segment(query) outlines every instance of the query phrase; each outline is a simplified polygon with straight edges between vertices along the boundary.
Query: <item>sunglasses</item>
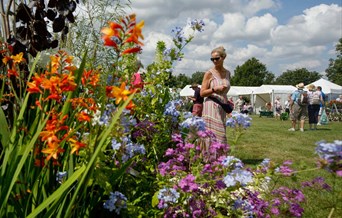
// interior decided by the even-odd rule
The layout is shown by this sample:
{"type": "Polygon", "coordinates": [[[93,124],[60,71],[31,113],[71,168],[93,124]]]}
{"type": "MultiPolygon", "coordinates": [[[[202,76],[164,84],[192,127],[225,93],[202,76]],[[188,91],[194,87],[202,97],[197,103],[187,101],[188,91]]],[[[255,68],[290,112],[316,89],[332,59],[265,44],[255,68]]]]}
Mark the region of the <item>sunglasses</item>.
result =
{"type": "Polygon", "coordinates": [[[210,58],[211,61],[216,61],[220,60],[221,57],[218,57],[214,58],[210,58]]]}

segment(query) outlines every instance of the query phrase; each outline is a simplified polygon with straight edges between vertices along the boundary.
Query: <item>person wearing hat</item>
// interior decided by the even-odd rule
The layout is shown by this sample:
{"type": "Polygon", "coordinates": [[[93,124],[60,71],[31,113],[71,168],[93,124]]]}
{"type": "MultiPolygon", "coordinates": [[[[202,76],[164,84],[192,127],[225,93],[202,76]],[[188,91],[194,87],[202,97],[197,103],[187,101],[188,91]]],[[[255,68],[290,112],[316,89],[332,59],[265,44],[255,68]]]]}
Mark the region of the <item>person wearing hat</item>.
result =
{"type": "Polygon", "coordinates": [[[200,89],[198,85],[198,84],[195,83],[191,85],[191,87],[194,91],[194,96],[189,98],[194,101],[193,102],[192,113],[194,116],[198,116],[201,117],[202,115],[203,105],[204,99],[200,94],[200,89]]]}
{"type": "Polygon", "coordinates": [[[315,130],[317,129],[318,117],[321,103],[322,105],[323,103],[323,99],[321,91],[317,90],[314,84],[310,84],[307,86],[308,92],[308,97],[309,101],[308,108],[308,112],[309,120],[310,130],[315,130]]]}
{"type": "Polygon", "coordinates": [[[304,98],[307,99],[307,94],[305,90],[304,92],[304,83],[300,83],[296,85],[297,90],[293,92],[291,96],[290,109],[290,116],[292,127],[287,130],[292,131],[296,131],[297,120],[298,121],[300,121],[300,131],[304,133],[304,129],[305,119],[306,119],[308,115],[307,105],[306,101],[308,100],[303,101],[304,98]]]}

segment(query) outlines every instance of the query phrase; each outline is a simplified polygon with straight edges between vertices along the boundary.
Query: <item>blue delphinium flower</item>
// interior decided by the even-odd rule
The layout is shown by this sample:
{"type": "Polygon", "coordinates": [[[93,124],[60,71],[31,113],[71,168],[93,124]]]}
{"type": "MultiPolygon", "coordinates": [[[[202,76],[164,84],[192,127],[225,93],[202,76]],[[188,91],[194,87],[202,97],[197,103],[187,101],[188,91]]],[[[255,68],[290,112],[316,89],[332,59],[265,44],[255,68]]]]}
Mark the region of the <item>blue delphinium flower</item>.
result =
{"type": "Polygon", "coordinates": [[[116,210],[114,211],[118,214],[120,214],[120,210],[123,208],[127,208],[127,203],[126,205],[127,199],[122,193],[121,193],[117,191],[113,192],[115,193],[111,192],[110,195],[110,196],[108,200],[103,204],[104,208],[109,210],[110,211],[116,210]]]}
{"type": "Polygon", "coordinates": [[[316,143],[317,147],[316,148],[316,152],[323,161],[320,161],[320,165],[324,168],[331,172],[338,174],[336,175],[342,177],[342,165],[341,167],[342,159],[342,140],[335,140],[334,142],[330,143],[329,143],[325,141],[320,141],[316,143]]]}
{"type": "Polygon", "coordinates": [[[196,31],[203,32],[204,30],[204,28],[202,28],[206,25],[205,24],[203,20],[193,19],[192,21],[191,19],[190,26],[193,30],[198,30],[196,31]]]}
{"type": "Polygon", "coordinates": [[[181,123],[180,126],[182,128],[198,131],[205,131],[205,124],[204,120],[200,117],[196,116],[191,116],[181,123]]]}
{"type": "Polygon", "coordinates": [[[168,203],[176,203],[180,195],[174,188],[164,188],[160,190],[158,194],[159,204],[158,206],[161,210],[161,208],[165,208],[168,207],[168,203]]]}
{"type": "Polygon", "coordinates": [[[250,182],[252,181],[253,176],[251,172],[241,169],[234,169],[232,172],[228,173],[229,174],[225,177],[224,177],[223,181],[226,185],[228,187],[234,186],[238,183],[242,186],[244,186],[250,182]]]}
{"type": "Polygon", "coordinates": [[[173,117],[172,118],[172,121],[175,122],[179,119],[178,118],[180,115],[181,114],[179,110],[178,110],[182,104],[182,101],[180,100],[175,100],[168,102],[165,106],[164,115],[173,117]]]}
{"type": "Polygon", "coordinates": [[[64,171],[62,172],[57,172],[56,179],[57,182],[62,183],[64,180],[65,177],[66,179],[67,173],[68,172],[64,171]]]}
{"type": "Polygon", "coordinates": [[[175,33],[174,40],[177,40],[175,41],[180,43],[180,44],[184,42],[186,39],[186,37],[184,35],[183,28],[179,27],[176,27],[170,32],[175,33]]]}
{"type": "Polygon", "coordinates": [[[226,126],[234,128],[236,127],[240,127],[247,128],[251,126],[251,122],[249,122],[253,119],[248,116],[248,115],[236,112],[232,112],[232,116],[226,121],[226,126]]]}
{"type": "Polygon", "coordinates": [[[129,160],[129,159],[133,157],[137,154],[145,154],[146,151],[144,145],[137,144],[133,143],[131,139],[127,136],[123,138],[123,143],[125,146],[124,153],[122,157],[122,161],[125,162],[129,160]]]}
{"type": "Polygon", "coordinates": [[[115,150],[119,150],[121,146],[121,143],[119,142],[114,138],[111,140],[111,145],[114,151],[115,150]]]}
{"type": "Polygon", "coordinates": [[[222,161],[222,165],[226,167],[233,167],[234,169],[237,168],[243,168],[244,165],[243,164],[241,160],[237,158],[236,158],[233,156],[228,156],[222,161]]]}

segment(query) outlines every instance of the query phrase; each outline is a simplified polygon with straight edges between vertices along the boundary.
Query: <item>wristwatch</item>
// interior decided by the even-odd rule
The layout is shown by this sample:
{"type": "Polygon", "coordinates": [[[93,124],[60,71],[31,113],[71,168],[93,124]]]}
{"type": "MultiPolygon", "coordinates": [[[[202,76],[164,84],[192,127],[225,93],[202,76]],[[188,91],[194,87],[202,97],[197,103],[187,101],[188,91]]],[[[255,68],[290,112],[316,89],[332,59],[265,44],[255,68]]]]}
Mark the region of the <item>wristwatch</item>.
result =
{"type": "Polygon", "coordinates": [[[214,94],[215,92],[214,88],[213,87],[212,90],[214,94]]]}

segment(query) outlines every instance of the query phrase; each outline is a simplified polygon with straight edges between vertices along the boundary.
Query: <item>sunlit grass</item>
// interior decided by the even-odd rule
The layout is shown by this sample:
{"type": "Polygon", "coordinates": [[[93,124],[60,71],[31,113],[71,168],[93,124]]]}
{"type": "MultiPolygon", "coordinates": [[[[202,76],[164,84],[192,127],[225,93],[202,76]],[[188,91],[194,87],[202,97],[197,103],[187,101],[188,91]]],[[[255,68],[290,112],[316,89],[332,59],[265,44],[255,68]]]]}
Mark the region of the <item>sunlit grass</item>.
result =
{"type": "MultiPolygon", "coordinates": [[[[295,132],[289,132],[288,130],[291,126],[290,120],[282,121],[272,118],[260,117],[256,115],[252,115],[252,125],[239,140],[234,150],[234,156],[238,157],[246,164],[252,166],[261,162],[264,158],[268,158],[277,163],[281,163],[286,160],[293,160],[293,168],[299,170],[303,170],[317,167],[317,155],[315,154],[316,142],[323,140],[331,142],[334,140],[342,140],[342,123],[338,122],[331,122],[327,125],[323,126],[318,126],[318,130],[314,131],[310,131],[307,123],[304,132],[297,131],[295,132]]],[[[342,202],[337,202],[337,197],[332,192],[312,190],[306,190],[305,193],[307,198],[304,207],[304,217],[328,217],[331,211],[331,207],[336,206],[331,217],[341,217],[342,211],[342,202]]],[[[301,182],[311,180],[316,177],[324,177],[327,183],[331,186],[336,182],[335,187],[338,189],[334,192],[340,195],[339,199],[341,200],[342,190],[342,178],[335,178],[329,173],[324,170],[317,170],[299,173],[293,178],[281,179],[278,185],[283,185],[295,188],[301,188],[301,182]]],[[[232,142],[232,130],[228,128],[228,141],[232,142]]]]}

